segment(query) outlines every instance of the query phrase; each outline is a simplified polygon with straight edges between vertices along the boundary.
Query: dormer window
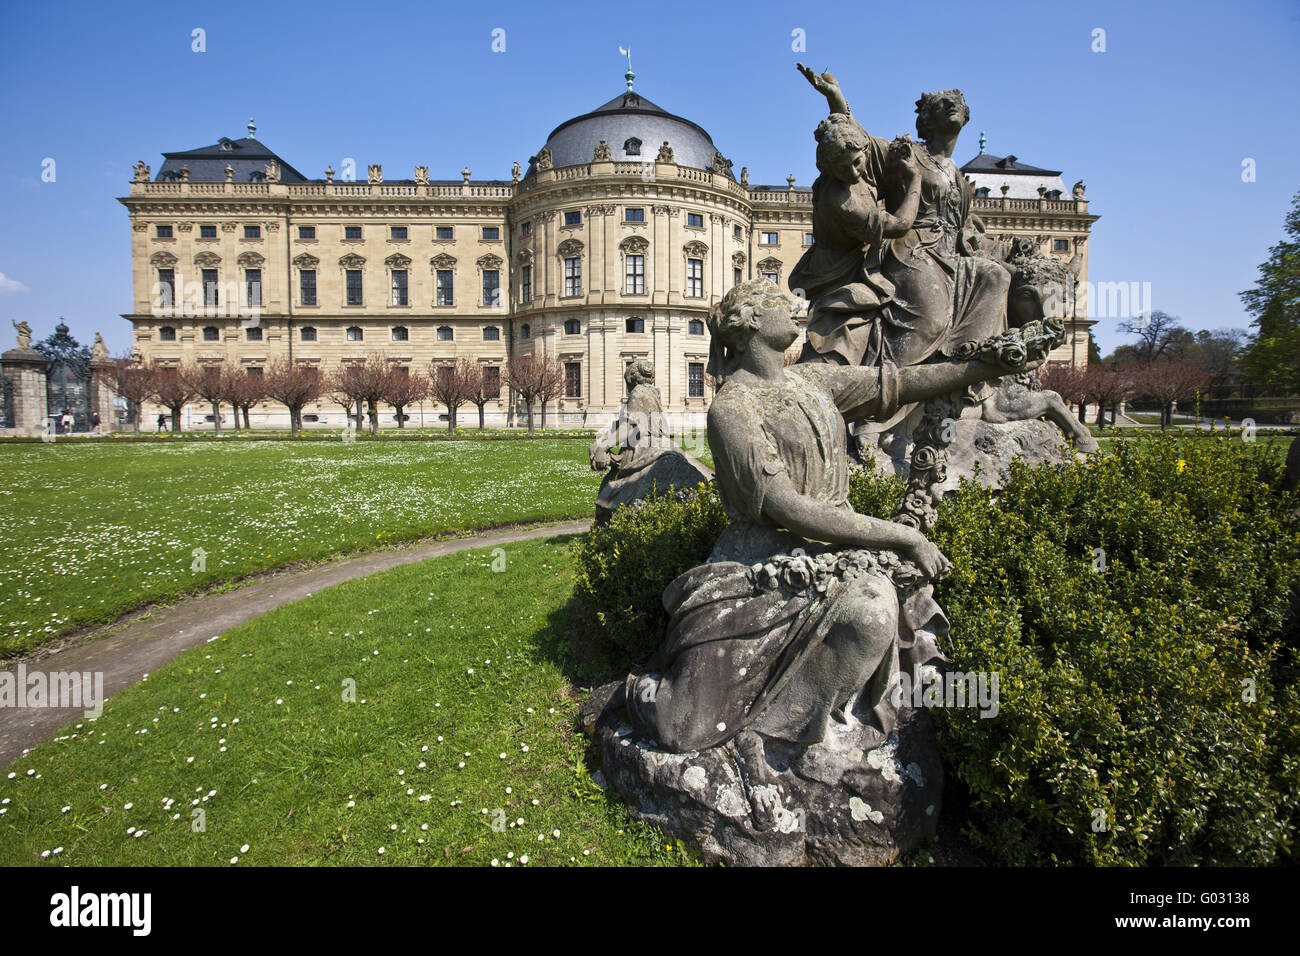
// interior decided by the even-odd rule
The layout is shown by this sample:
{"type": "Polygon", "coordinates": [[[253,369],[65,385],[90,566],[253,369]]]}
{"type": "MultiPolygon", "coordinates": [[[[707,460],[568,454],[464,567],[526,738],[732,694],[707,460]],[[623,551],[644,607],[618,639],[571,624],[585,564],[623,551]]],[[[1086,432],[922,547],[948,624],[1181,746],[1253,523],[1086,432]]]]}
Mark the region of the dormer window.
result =
{"type": "Polygon", "coordinates": [[[626,155],[633,156],[640,155],[642,141],[636,137],[632,137],[625,141],[623,149],[626,155]]]}
{"type": "Polygon", "coordinates": [[[261,170],[257,170],[250,173],[250,182],[265,182],[265,172],[261,170]]]}
{"type": "Polygon", "coordinates": [[[233,143],[228,137],[222,137],[218,140],[221,151],[233,151],[233,143]]]}
{"type": "Polygon", "coordinates": [[[990,187],[985,186],[975,189],[975,195],[978,198],[988,198],[990,195],[990,187]]]}

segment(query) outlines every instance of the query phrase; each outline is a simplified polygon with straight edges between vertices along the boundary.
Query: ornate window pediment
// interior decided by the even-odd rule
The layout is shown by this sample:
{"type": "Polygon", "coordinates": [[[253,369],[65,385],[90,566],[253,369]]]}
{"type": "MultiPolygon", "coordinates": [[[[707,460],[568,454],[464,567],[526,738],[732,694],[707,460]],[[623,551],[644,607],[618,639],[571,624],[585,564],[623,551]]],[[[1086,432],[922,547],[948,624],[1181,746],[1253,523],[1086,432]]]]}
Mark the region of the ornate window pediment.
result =
{"type": "Polygon", "coordinates": [[[293,264],[300,269],[314,269],[318,266],[319,262],[318,258],[307,253],[302,253],[292,260],[293,264]]]}
{"type": "Polygon", "coordinates": [[[499,256],[492,254],[488,254],[481,257],[476,261],[479,268],[488,270],[499,269],[504,262],[499,256]]]}
{"type": "Polygon", "coordinates": [[[435,269],[453,269],[457,260],[452,256],[445,254],[441,254],[430,259],[430,264],[435,269]]]}
{"type": "Polygon", "coordinates": [[[584,249],[584,245],[580,240],[573,238],[562,241],[557,248],[557,253],[560,258],[570,258],[580,256],[584,249]]]}
{"type": "Polygon", "coordinates": [[[237,258],[237,262],[240,266],[256,268],[261,266],[265,259],[265,257],[255,252],[250,252],[241,253],[237,258]]]}
{"type": "Polygon", "coordinates": [[[775,258],[769,257],[757,263],[757,268],[760,273],[779,273],[782,267],[782,262],[775,258]]]}
{"type": "Polygon", "coordinates": [[[220,264],[221,260],[220,256],[207,250],[196,255],[194,258],[195,265],[202,267],[214,267],[220,264]]]}
{"type": "Polygon", "coordinates": [[[702,242],[697,240],[686,243],[683,247],[683,252],[689,257],[698,258],[702,258],[706,256],[708,252],[708,246],[702,242]]]}
{"type": "Polygon", "coordinates": [[[619,243],[620,250],[625,254],[641,255],[646,253],[650,244],[644,237],[638,236],[630,236],[619,243]]]}
{"type": "Polygon", "coordinates": [[[642,141],[635,136],[626,140],[624,144],[624,150],[625,154],[631,156],[640,155],[642,141]]]}
{"type": "Polygon", "coordinates": [[[339,259],[339,265],[346,269],[357,269],[363,267],[366,261],[364,257],[356,254],[349,254],[339,259]]]}
{"type": "Polygon", "coordinates": [[[160,251],[151,256],[150,263],[156,267],[169,268],[175,265],[178,260],[176,256],[166,251],[160,251]]]}
{"type": "Polygon", "coordinates": [[[384,260],[387,267],[394,269],[406,269],[410,264],[412,259],[399,253],[396,253],[389,256],[384,260]]]}

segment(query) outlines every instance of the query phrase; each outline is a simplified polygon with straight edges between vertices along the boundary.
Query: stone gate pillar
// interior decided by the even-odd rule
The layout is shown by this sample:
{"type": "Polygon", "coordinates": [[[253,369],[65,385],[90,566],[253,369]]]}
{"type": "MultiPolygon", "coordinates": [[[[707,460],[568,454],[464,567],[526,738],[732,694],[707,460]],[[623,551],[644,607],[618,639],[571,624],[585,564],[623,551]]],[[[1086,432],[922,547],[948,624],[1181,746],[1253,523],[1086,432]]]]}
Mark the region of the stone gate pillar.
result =
{"type": "Polygon", "coordinates": [[[12,381],[13,415],[13,434],[25,436],[37,436],[45,430],[47,422],[46,370],[49,360],[43,355],[30,348],[20,347],[4,352],[0,357],[0,367],[4,376],[12,381]]]}
{"type": "Polygon", "coordinates": [[[116,423],[116,415],[114,406],[113,375],[116,364],[110,357],[93,357],[90,362],[91,373],[90,394],[90,412],[99,416],[101,433],[106,434],[114,430],[116,423]]]}

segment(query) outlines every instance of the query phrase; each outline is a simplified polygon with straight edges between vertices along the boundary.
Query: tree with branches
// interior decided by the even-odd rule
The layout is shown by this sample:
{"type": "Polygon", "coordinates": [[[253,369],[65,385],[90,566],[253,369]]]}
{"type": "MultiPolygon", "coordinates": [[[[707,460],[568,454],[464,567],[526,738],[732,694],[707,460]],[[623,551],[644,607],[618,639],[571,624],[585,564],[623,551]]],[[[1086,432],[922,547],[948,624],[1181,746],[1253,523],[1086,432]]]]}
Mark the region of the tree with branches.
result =
{"type": "Polygon", "coordinates": [[[1111,411],[1111,422],[1114,426],[1117,406],[1131,394],[1132,388],[1130,373],[1122,367],[1113,365],[1097,364],[1088,366],[1084,381],[1084,392],[1088,400],[1097,403],[1097,416],[1096,423],[1100,429],[1105,427],[1105,412],[1108,407],[1111,411]]]}
{"type": "Polygon", "coordinates": [[[1179,319],[1157,309],[1148,315],[1120,322],[1117,327],[1121,333],[1139,336],[1138,344],[1131,346],[1122,346],[1116,349],[1113,355],[1114,360],[1122,363],[1130,359],[1143,366],[1148,366],[1157,360],[1181,358],[1188,347],[1194,343],[1194,335],[1180,324],[1179,319]]]}
{"type": "Polygon", "coordinates": [[[514,356],[508,362],[506,368],[507,382],[524,400],[527,411],[529,432],[534,432],[533,402],[540,402],[542,410],[541,428],[545,428],[545,405],[560,394],[564,384],[563,368],[557,360],[547,356],[528,353],[514,356]]]}
{"type": "Polygon", "coordinates": [[[153,394],[155,381],[159,373],[158,367],[152,363],[143,363],[138,361],[135,356],[128,354],[117,360],[109,377],[109,385],[116,394],[126,400],[132,415],[134,433],[139,435],[143,405],[153,394]]]}
{"type": "Polygon", "coordinates": [[[384,398],[396,373],[397,364],[384,353],[372,352],[361,362],[343,363],[330,379],[330,392],[347,398],[356,406],[356,424],[359,431],[362,425],[361,417],[363,409],[368,413],[370,434],[378,434],[378,405],[384,398]]]}
{"type": "Polygon", "coordinates": [[[449,433],[454,433],[457,422],[458,408],[471,401],[477,389],[482,374],[478,364],[467,357],[462,356],[453,363],[433,361],[431,365],[431,377],[430,394],[433,399],[447,408],[449,433]]]}
{"type": "Polygon", "coordinates": [[[479,427],[480,431],[485,428],[485,405],[490,401],[500,398],[500,369],[494,366],[490,367],[479,366],[478,372],[470,402],[477,407],[479,427]]]}
{"type": "Polygon", "coordinates": [[[1156,399],[1160,407],[1161,420],[1160,425],[1163,430],[1171,424],[1174,404],[1178,401],[1192,398],[1209,386],[1211,377],[1201,365],[1188,361],[1155,363],[1143,372],[1139,387],[1141,393],[1156,399]]]}
{"type": "Polygon", "coordinates": [[[429,393],[430,383],[427,377],[417,372],[412,373],[407,366],[395,366],[386,387],[383,400],[395,409],[398,427],[403,429],[406,416],[405,412],[406,408],[423,400],[429,393]]]}
{"type": "Polygon", "coordinates": [[[289,408],[291,434],[297,436],[302,430],[302,411],[306,404],[319,400],[325,384],[318,368],[311,365],[291,363],[287,358],[276,358],[269,364],[264,374],[265,395],[289,408]]]}
{"type": "Polygon", "coordinates": [[[207,402],[212,408],[214,431],[216,435],[221,435],[221,406],[230,402],[234,387],[232,366],[224,363],[205,363],[186,366],[182,371],[189,386],[197,398],[207,402]]]}
{"type": "Polygon", "coordinates": [[[168,409],[171,421],[171,431],[181,432],[180,418],[183,407],[197,397],[186,378],[178,367],[157,367],[153,378],[151,398],[158,404],[168,409]]]}
{"type": "Polygon", "coordinates": [[[1239,294],[1247,310],[1254,318],[1252,325],[1258,330],[1242,355],[1242,369],[1249,381],[1264,387],[1288,393],[1300,393],[1300,191],[1294,195],[1283,226],[1285,237],[1269,249],[1269,260],[1260,265],[1256,287],[1239,294]]]}
{"type": "Polygon", "coordinates": [[[1068,405],[1078,405],[1077,415],[1080,422],[1085,422],[1085,408],[1087,400],[1086,371],[1064,362],[1050,362],[1038,369],[1037,376],[1043,388],[1057,392],[1068,405]]]}
{"type": "Polygon", "coordinates": [[[266,395],[264,372],[261,368],[242,368],[231,362],[228,371],[231,380],[229,397],[234,413],[234,422],[236,430],[240,429],[240,417],[242,412],[244,429],[251,428],[249,417],[252,405],[264,400],[266,395]]]}

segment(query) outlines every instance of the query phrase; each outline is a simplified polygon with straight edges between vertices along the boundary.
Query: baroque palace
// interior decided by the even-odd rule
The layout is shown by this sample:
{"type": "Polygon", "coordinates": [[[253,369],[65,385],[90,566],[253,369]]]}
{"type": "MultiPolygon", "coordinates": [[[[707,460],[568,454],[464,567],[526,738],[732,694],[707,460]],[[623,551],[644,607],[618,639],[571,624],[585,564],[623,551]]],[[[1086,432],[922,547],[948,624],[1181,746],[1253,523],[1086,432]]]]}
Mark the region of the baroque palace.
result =
{"type": "MultiPolygon", "coordinates": [[[[634,93],[630,70],[626,91],[596,109],[558,125],[524,171],[515,163],[511,180],[433,179],[417,165],[411,178],[386,178],[381,165],[369,165],[364,182],[347,170],[309,179],[255,138],[252,122],[246,138],[168,154],[155,179],[141,161],[124,203],[132,229],[134,349],[141,357],[167,364],[232,361],[255,370],[280,357],[328,370],[378,351],[415,370],[468,355],[502,383],[501,398],[487,407],[488,426],[513,425],[524,420],[503,380],[508,357],[532,351],[556,358],[565,368],[564,389],[550,409],[547,425],[602,427],[616,414],[624,397],[623,370],[638,358],[652,361],[665,410],[687,427],[700,427],[709,400],[707,311],[735,282],[763,275],[782,286],[812,237],[812,191],[789,177],[785,186],[750,184],[746,168],[737,176],[706,130],[634,93]]],[[[975,210],[993,237],[1034,236],[1045,250],[1066,259],[1081,252],[1086,281],[1087,239],[1093,220],[1080,182],[1066,199],[1060,173],[985,154],[962,167],[976,188],[975,210]]],[[[1089,326],[1082,294],[1054,361],[1087,364],[1089,326]]],[[[344,411],[324,400],[306,409],[305,422],[340,428],[344,411]]],[[[253,409],[253,426],[287,426],[287,410],[271,402],[253,409]]],[[[446,422],[446,410],[428,401],[409,410],[412,425],[446,422]]],[[[209,409],[197,404],[185,409],[185,428],[210,419],[209,409]]],[[[380,425],[396,423],[390,409],[380,425]]],[[[160,410],[146,407],[145,422],[160,410]]]]}

